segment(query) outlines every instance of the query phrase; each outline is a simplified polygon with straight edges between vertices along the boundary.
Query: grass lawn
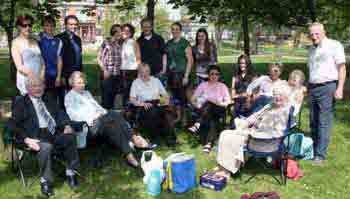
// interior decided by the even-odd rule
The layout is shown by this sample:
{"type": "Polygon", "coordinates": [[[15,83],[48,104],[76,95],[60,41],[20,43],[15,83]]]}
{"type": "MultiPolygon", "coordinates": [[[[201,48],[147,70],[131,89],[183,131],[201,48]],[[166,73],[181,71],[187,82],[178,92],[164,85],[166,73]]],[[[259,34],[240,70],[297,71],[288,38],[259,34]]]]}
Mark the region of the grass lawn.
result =
{"type": "MultiPolygon", "coordinates": [[[[343,199],[350,198],[347,193],[350,188],[350,141],[350,106],[349,101],[341,101],[336,103],[336,110],[331,143],[329,149],[329,156],[325,165],[321,167],[313,167],[310,161],[299,161],[305,176],[297,181],[289,180],[287,186],[280,186],[268,175],[261,174],[249,183],[244,185],[243,181],[249,177],[250,169],[243,173],[242,178],[234,178],[230,180],[226,188],[221,193],[199,187],[184,194],[178,195],[171,193],[162,192],[159,198],[168,199],[177,198],[190,199],[212,199],[217,198],[226,199],[239,199],[242,194],[260,191],[277,191],[283,199],[343,199]]],[[[97,199],[123,199],[154,198],[147,195],[146,186],[142,184],[142,171],[129,168],[121,157],[120,153],[109,149],[105,155],[106,163],[102,169],[93,169],[89,162],[96,152],[92,148],[81,151],[81,172],[85,177],[80,178],[81,186],[78,190],[72,192],[60,176],[56,176],[55,189],[56,195],[51,198],[64,199],[68,198],[97,199]]],[[[13,172],[12,174],[6,152],[0,152],[0,194],[3,199],[27,199],[42,198],[38,181],[29,189],[24,189],[13,172]]],[[[164,158],[174,152],[184,151],[196,155],[197,175],[201,175],[205,169],[213,169],[216,165],[215,160],[216,156],[215,151],[209,155],[203,154],[197,140],[183,130],[178,130],[178,136],[181,143],[174,148],[160,147],[156,149],[157,153],[164,158]]],[[[95,52],[85,53],[84,60],[85,66],[88,76],[89,88],[97,94],[99,73],[95,62],[95,52]]],[[[10,82],[6,70],[7,61],[0,61],[0,80],[1,84],[0,99],[7,99],[14,94],[14,88],[10,82]]],[[[286,57],[281,58],[287,67],[282,77],[287,78],[288,71],[297,68],[305,70],[305,59],[301,57],[286,57]]],[[[230,85],[230,79],[232,72],[232,63],[239,54],[230,55],[226,53],[220,60],[226,82],[230,85]]],[[[272,56],[253,56],[253,62],[257,71],[264,73],[268,62],[274,61],[272,56]]],[[[302,115],[302,128],[308,135],[308,108],[305,104],[302,115]]],[[[0,127],[4,124],[2,120],[0,127]]]]}

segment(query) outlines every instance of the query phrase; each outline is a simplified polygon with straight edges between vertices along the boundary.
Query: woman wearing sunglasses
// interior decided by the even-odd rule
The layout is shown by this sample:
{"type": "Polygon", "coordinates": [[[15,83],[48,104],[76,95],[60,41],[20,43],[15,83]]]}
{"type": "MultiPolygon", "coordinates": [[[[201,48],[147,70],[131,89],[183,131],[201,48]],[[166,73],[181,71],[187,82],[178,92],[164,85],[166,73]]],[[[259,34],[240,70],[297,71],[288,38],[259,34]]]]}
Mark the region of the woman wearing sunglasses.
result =
{"type": "Polygon", "coordinates": [[[231,103],[231,98],[227,87],[223,82],[219,82],[220,76],[220,69],[217,65],[213,65],[209,67],[208,74],[209,78],[208,81],[201,83],[196,89],[191,99],[192,104],[195,108],[195,111],[199,114],[199,118],[196,121],[193,126],[188,129],[190,132],[195,133],[200,129],[200,142],[204,145],[203,152],[209,153],[211,150],[213,142],[217,139],[219,130],[218,127],[219,120],[222,115],[225,114],[225,109],[227,105],[231,103]]]}
{"type": "Polygon", "coordinates": [[[18,16],[16,21],[16,25],[18,29],[19,34],[12,42],[11,52],[12,54],[13,60],[17,69],[16,85],[21,95],[27,95],[27,90],[25,84],[28,78],[32,79],[36,78],[40,78],[44,80],[45,70],[45,65],[41,55],[40,49],[38,44],[36,40],[31,36],[32,30],[32,26],[35,20],[31,16],[27,15],[22,16],[18,16]]]}

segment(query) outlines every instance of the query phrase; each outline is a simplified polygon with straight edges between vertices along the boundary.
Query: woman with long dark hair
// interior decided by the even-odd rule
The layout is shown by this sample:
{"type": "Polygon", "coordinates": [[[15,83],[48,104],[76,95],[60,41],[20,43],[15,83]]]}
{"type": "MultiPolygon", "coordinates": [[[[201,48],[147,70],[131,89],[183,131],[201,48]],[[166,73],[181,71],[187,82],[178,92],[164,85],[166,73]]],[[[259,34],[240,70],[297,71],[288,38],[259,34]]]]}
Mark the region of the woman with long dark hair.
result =
{"type": "Polygon", "coordinates": [[[203,82],[208,80],[208,74],[207,70],[210,65],[216,65],[217,63],[217,50],[215,45],[209,41],[207,30],[204,28],[199,28],[196,34],[196,42],[195,46],[193,46],[192,50],[194,59],[194,63],[196,67],[196,84],[198,85],[203,82]]]}
{"type": "Polygon", "coordinates": [[[247,55],[242,54],[238,57],[235,72],[232,78],[232,86],[231,95],[234,102],[234,104],[233,119],[238,116],[247,116],[250,114],[247,100],[248,96],[246,91],[248,86],[253,80],[256,76],[253,68],[252,67],[250,59],[247,55]]]}

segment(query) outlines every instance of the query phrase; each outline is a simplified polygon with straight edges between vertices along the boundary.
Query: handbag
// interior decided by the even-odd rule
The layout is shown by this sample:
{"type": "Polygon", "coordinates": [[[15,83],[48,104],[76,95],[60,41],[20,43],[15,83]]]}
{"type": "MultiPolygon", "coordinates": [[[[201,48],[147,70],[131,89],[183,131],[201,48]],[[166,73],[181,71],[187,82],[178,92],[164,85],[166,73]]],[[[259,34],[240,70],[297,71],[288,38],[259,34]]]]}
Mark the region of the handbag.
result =
{"type": "Polygon", "coordinates": [[[250,196],[246,194],[242,196],[241,195],[241,199],[280,199],[280,196],[275,192],[256,192],[250,196]]]}
{"type": "Polygon", "coordinates": [[[169,156],[164,162],[165,176],[166,176],[165,180],[163,184],[163,188],[168,192],[183,193],[195,187],[197,183],[196,180],[196,164],[193,155],[188,155],[184,153],[176,153],[169,156]]]}
{"type": "MultiPolygon", "coordinates": [[[[299,157],[303,159],[304,160],[309,160],[313,159],[314,155],[313,150],[313,141],[311,138],[307,137],[305,137],[303,133],[296,133],[289,136],[289,148],[288,153],[296,157],[299,157]]],[[[284,141],[285,146],[287,146],[288,142],[288,141],[286,138],[284,141]]]]}

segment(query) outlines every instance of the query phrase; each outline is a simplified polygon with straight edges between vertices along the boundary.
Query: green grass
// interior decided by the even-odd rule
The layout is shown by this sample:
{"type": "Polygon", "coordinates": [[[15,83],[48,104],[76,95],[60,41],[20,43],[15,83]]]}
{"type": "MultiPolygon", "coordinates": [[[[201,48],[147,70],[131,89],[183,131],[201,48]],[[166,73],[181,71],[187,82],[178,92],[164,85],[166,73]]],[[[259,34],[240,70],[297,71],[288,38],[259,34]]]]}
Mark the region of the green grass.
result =
{"type": "MultiPolygon", "coordinates": [[[[310,161],[300,161],[300,166],[306,176],[297,181],[289,180],[287,186],[279,186],[270,176],[262,174],[248,184],[244,184],[242,180],[247,179],[250,169],[243,173],[242,178],[234,178],[230,180],[226,188],[221,193],[199,187],[194,189],[187,193],[178,195],[171,193],[162,192],[159,198],[166,199],[178,198],[189,199],[212,199],[216,198],[227,199],[238,199],[242,194],[260,191],[277,191],[283,199],[328,199],[332,198],[343,199],[349,198],[348,193],[350,186],[350,142],[350,132],[349,113],[350,105],[348,101],[341,101],[336,104],[334,125],[328,159],[323,167],[313,167],[310,161]]],[[[106,163],[102,169],[93,169],[88,162],[96,155],[94,148],[81,151],[81,172],[85,178],[80,178],[81,186],[78,190],[72,192],[62,178],[56,177],[55,186],[56,196],[51,198],[58,199],[74,198],[91,199],[99,198],[108,199],[140,199],[154,198],[146,195],[146,186],[142,184],[142,171],[129,169],[117,150],[108,149],[104,156],[106,163]]],[[[7,152],[0,152],[0,192],[1,198],[12,199],[27,199],[42,198],[38,181],[29,189],[23,189],[15,174],[11,172],[10,163],[7,159],[7,152]]],[[[170,154],[177,151],[184,151],[195,155],[197,166],[197,176],[201,175],[205,169],[211,169],[216,166],[215,153],[206,155],[201,152],[201,147],[196,139],[182,130],[179,130],[178,135],[181,144],[174,148],[160,147],[155,150],[161,157],[165,158],[170,154]]],[[[85,69],[88,75],[88,82],[89,88],[98,95],[99,77],[94,52],[84,54],[85,69]]],[[[14,92],[14,85],[9,81],[6,66],[7,61],[1,61],[0,65],[1,99],[8,99],[14,92]]],[[[232,61],[237,59],[238,54],[228,54],[219,58],[224,74],[224,78],[229,85],[232,73],[232,61]]],[[[286,78],[289,71],[296,68],[305,69],[305,59],[301,57],[294,58],[284,57],[281,59],[285,64],[285,70],[282,76],[286,78]]],[[[262,73],[266,73],[266,65],[274,59],[270,56],[254,56],[253,61],[256,70],[262,73]]],[[[308,135],[308,108],[306,103],[302,113],[302,128],[308,135]]],[[[1,127],[4,122],[0,122],[1,127]]],[[[38,173],[34,172],[34,176],[38,173]]]]}

